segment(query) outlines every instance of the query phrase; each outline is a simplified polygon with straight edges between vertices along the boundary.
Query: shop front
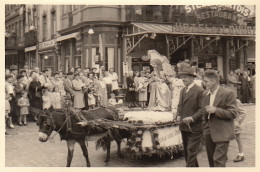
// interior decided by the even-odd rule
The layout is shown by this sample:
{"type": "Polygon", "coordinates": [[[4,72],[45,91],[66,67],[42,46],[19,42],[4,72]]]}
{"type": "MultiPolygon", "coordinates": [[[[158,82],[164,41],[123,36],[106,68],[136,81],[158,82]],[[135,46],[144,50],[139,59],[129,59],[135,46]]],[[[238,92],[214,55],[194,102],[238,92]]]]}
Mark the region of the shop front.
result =
{"type": "Polygon", "coordinates": [[[25,48],[25,63],[28,67],[30,69],[34,69],[37,65],[37,58],[36,60],[37,55],[36,53],[37,49],[36,45],[34,46],[33,46],[25,48]]]}
{"type": "MultiPolygon", "coordinates": [[[[124,61],[128,63],[129,70],[143,70],[141,57],[146,56],[147,51],[151,49],[157,50],[160,54],[164,55],[168,58],[172,65],[176,65],[179,61],[183,61],[185,59],[189,59],[192,66],[195,66],[199,68],[219,70],[225,79],[230,69],[234,70],[237,68],[242,68],[243,70],[247,67],[242,63],[246,63],[246,59],[249,57],[248,54],[253,58],[255,49],[253,45],[255,44],[254,38],[255,36],[255,29],[251,27],[235,27],[231,26],[211,27],[204,25],[196,25],[180,24],[172,25],[147,23],[131,23],[124,38],[126,52],[124,61]],[[136,67],[136,62],[140,62],[139,67],[136,67]],[[139,61],[135,59],[139,57],[139,61]]],[[[145,66],[149,61],[144,62],[145,66]]]]}
{"type": "Polygon", "coordinates": [[[58,71],[58,59],[56,53],[56,39],[54,39],[40,43],[39,44],[39,51],[38,49],[39,59],[38,65],[41,71],[45,69],[49,70],[52,75],[57,69],[58,71]]]}

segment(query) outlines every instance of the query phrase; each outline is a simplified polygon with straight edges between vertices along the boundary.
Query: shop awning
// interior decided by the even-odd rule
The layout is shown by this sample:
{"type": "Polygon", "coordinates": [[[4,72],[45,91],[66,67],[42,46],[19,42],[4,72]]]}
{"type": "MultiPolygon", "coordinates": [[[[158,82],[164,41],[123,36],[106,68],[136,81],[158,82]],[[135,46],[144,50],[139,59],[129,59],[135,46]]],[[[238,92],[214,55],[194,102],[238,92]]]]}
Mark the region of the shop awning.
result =
{"type": "Polygon", "coordinates": [[[5,55],[17,55],[19,53],[15,50],[7,50],[6,52],[5,50],[5,55]]]}
{"type": "Polygon", "coordinates": [[[186,25],[182,24],[178,25],[150,23],[138,23],[132,22],[131,25],[128,30],[127,34],[125,35],[126,37],[146,34],[153,33],[159,34],[180,35],[186,35],[217,36],[229,36],[250,37],[255,37],[255,28],[249,27],[239,27],[237,28],[232,26],[228,27],[221,26],[219,27],[211,27],[199,25],[186,25]]]}
{"type": "Polygon", "coordinates": [[[74,32],[76,33],[73,33],[59,37],[58,36],[57,41],[61,41],[73,38],[75,38],[81,33],[78,32],[74,32]]]}
{"type": "Polygon", "coordinates": [[[32,47],[27,47],[25,48],[25,52],[33,51],[36,50],[36,46],[30,46],[32,47]]]}

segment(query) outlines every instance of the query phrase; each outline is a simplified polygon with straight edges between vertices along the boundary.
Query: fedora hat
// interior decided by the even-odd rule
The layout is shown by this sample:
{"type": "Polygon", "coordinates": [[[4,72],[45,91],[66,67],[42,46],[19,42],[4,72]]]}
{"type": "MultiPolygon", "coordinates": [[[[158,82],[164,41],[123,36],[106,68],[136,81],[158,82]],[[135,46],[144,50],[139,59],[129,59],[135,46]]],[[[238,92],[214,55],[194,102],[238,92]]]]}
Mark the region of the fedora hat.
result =
{"type": "Polygon", "coordinates": [[[11,65],[10,68],[10,70],[17,70],[17,68],[18,70],[17,65],[11,65]]]}
{"type": "Polygon", "coordinates": [[[197,77],[196,73],[194,68],[190,67],[185,67],[187,68],[183,68],[182,71],[179,72],[179,75],[189,75],[195,77],[197,77]]]}

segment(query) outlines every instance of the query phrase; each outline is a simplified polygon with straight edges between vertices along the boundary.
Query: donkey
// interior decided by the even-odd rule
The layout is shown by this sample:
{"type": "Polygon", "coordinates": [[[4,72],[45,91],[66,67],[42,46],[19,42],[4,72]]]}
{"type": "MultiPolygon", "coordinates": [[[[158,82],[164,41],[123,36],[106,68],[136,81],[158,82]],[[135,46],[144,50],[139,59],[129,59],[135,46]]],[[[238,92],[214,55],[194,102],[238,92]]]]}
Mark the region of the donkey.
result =
{"type": "MultiPolygon", "coordinates": [[[[88,155],[88,151],[85,142],[86,136],[92,136],[103,133],[105,136],[103,137],[106,142],[107,150],[107,154],[105,162],[108,162],[110,159],[110,144],[112,140],[110,136],[113,131],[105,127],[91,127],[87,125],[83,127],[78,124],[78,119],[74,112],[67,109],[68,110],[49,110],[45,112],[40,114],[38,118],[37,125],[39,125],[39,140],[42,142],[46,142],[49,138],[53,130],[54,131],[58,132],[62,140],[66,140],[68,149],[67,163],[66,167],[70,167],[73,156],[74,148],[76,141],[80,145],[88,167],[90,167],[90,163],[88,155]],[[70,127],[67,126],[68,118],[70,118],[71,127],[71,131],[68,130],[70,127]]],[[[116,109],[112,107],[101,107],[94,110],[85,111],[81,111],[84,117],[87,121],[89,121],[100,118],[100,119],[113,120],[113,121],[118,119],[118,114],[116,109]]],[[[124,130],[123,132],[116,132],[117,136],[113,138],[116,142],[118,147],[117,152],[121,159],[123,156],[120,149],[122,139],[130,137],[130,133],[124,130]],[[123,136],[118,136],[118,133],[123,133],[123,136]]]]}

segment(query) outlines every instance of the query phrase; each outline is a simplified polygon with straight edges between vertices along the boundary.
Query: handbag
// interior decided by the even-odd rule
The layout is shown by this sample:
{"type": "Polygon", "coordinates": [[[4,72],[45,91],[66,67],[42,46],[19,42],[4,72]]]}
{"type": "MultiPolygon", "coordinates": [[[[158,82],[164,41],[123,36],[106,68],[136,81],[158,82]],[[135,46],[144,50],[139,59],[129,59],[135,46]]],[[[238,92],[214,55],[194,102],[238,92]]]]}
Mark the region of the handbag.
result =
{"type": "Polygon", "coordinates": [[[41,98],[41,94],[37,91],[38,87],[36,88],[35,97],[40,98],[41,98]]]}

